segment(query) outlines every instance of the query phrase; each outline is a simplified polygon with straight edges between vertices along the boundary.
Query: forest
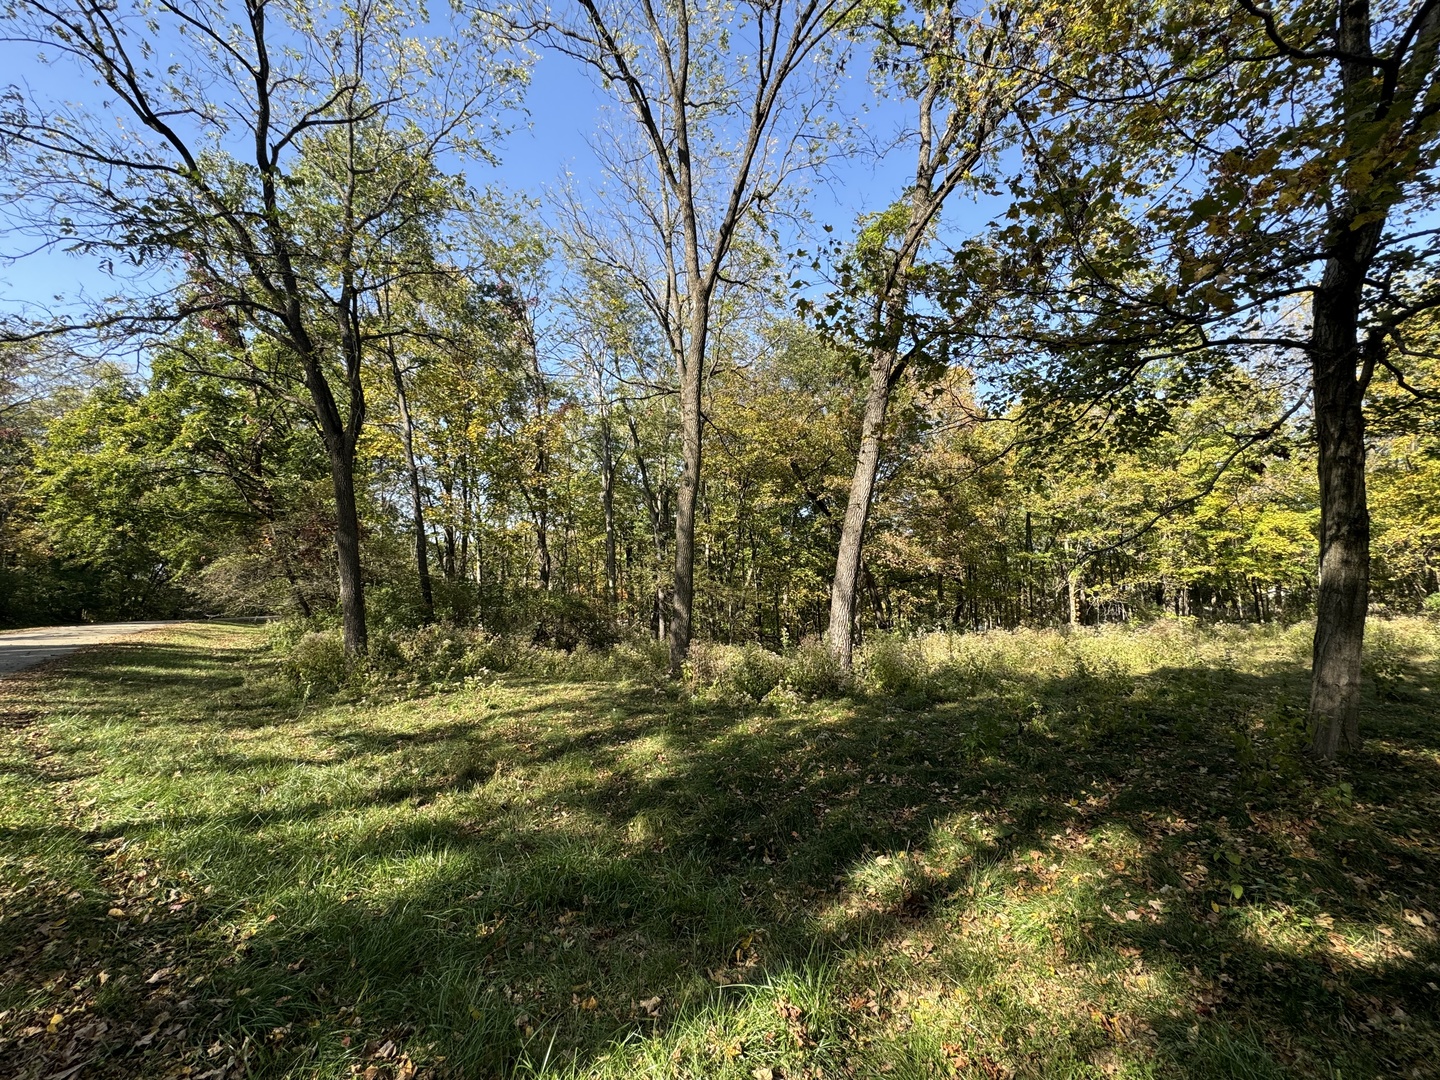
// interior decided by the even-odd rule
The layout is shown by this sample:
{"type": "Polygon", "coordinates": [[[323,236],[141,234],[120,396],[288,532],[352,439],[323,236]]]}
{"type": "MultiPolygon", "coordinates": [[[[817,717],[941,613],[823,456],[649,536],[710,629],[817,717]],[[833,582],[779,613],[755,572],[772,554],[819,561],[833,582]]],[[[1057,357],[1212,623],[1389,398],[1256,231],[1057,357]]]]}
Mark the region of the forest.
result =
{"type": "Polygon", "coordinates": [[[66,775],[56,817],[8,830],[0,918],[22,958],[0,980],[0,1048],[40,1076],[423,1076],[1322,1075],[1426,1075],[1437,1036],[1434,832],[1440,557],[1440,3],[1430,0],[571,0],[425,7],[402,0],[4,0],[0,110],[0,627],[176,620],[176,629],[5,680],[15,779],[0,805],[27,823],[51,762],[66,775]],[[1135,966],[1127,1003],[1089,998],[1047,1036],[1032,989],[1101,954],[1135,966]],[[58,897],[131,930],[132,974],[106,990],[115,945],[63,943],[58,897]],[[1155,815],[1210,821],[1198,872],[1154,868],[1189,848],[1145,848],[1155,815]],[[1349,916],[1304,910],[1307,948],[1238,921],[1318,889],[1349,916]],[[942,990],[921,977],[975,917],[996,930],[942,990]],[[159,997],[177,971],[233,985],[205,1019],[159,997]],[[154,898],[168,881],[170,929],[142,928],[106,890],[154,898]],[[304,976],[265,967],[259,946],[292,920],[304,976]],[[74,947],[73,1004],[50,1006],[40,969],[74,947]],[[1151,906],[1080,883],[1142,865],[1151,906]],[[628,973],[601,956],[615,932],[659,949],[628,973]],[[102,874],[51,832],[85,817],[102,874]],[[1031,870],[1070,897],[1067,917],[1026,893],[1031,870]],[[1020,939],[1033,970],[1005,993],[1001,974],[1020,939]],[[326,888],[371,911],[374,933],[352,922],[326,888]],[[867,990],[855,972],[899,964],[886,990],[867,990]],[[1174,961],[1163,998],[1141,953],[1174,961]],[[1129,766],[1151,754],[1154,802],[1129,766]],[[510,972],[464,989],[474,963],[510,972]],[[1220,794],[1187,787],[1202,760],[1220,794]],[[632,847],[658,866],[620,871],[632,847]]]}
{"type": "Polygon", "coordinates": [[[449,38],[421,38],[420,13],[377,5],[314,22],[308,8],[169,9],[143,24],[107,7],[14,6],[11,40],[45,47],[102,91],[94,105],[10,96],[3,123],[12,239],[104,262],[117,293],[61,314],[21,304],[6,333],[2,618],[14,624],[204,613],[340,616],[346,653],[365,654],[369,627],[456,620],[571,648],[646,632],[666,641],[678,675],[693,637],[783,647],[823,636],[844,670],[865,632],[1097,623],[1172,616],[1261,621],[1318,615],[1314,711],[1322,753],[1353,743],[1365,609],[1416,611],[1440,592],[1437,570],[1434,267],[1435,30],[1429,6],[1341,10],[1332,29],[1305,5],[1285,18],[1246,4],[1189,10],[816,6],[721,10],[456,13],[449,38]],[[540,200],[504,190],[500,133],[522,105],[528,63],[544,48],[588,68],[615,98],[593,140],[601,175],[540,200]],[[903,181],[837,223],[806,213],[806,194],[840,155],[862,154],[839,101],[842,73],[865,63],[868,88],[901,117],[889,155],[906,159],[903,181]],[[988,198],[1006,210],[968,236],[946,227],[946,205],[988,198]],[[164,49],[179,61],[163,72],[145,66],[164,49]]]}

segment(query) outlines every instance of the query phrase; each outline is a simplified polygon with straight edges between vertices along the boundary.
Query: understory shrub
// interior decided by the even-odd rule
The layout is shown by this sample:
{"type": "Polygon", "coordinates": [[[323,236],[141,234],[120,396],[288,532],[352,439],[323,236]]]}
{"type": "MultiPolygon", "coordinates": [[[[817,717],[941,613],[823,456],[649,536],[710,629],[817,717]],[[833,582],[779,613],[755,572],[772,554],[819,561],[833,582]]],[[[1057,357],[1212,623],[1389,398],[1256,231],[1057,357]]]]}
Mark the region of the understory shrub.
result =
{"type": "Polygon", "coordinates": [[[921,701],[935,697],[937,689],[936,671],[928,661],[920,639],[887,634],[873,636],[857,653],[855,663],[856,683],[864,691],[902,699],[921,701]]]}
{"type": "Polygon", "coordinates": [[[788,657],[787,685],[803,697],[818,698],[836,695],[846,689],[847,681],[839,664],[819,637],[806,637],[788,657]]]}
{"type": "Polygon", "coordinates": [[[438,623],[413,629],[392,631],[372,637],[369,664],[370,672],[386,676],[395,676],[414,683],[437,683],[458,681],[484,667],[477,643],[478,632],[444,623],[438,623]]]}
{"type": "Polygon", "coordinates": [[[804,699],[831,695],[843,688],[843,680],[838,665],[820,641],[808,639],[788,654],[777,654],[756,643],[741,646],[702,642],[692,644],[690,658],[686,666],[686,680],[692,691],[700,694],[759,702],[782,688],[804,699]]]}
{"type": "Polygon", "coordinates": [[[619,636],[613,616],[599,600],[572,594],[539,592],[527,597],[520,616],[512,631],[527,638],[535,645],[569,651],[582,647],[594,650],[607,648],[617,643],[619,636]]]}
{"type": "Polygon", "coordinates": [[[286,678],[306,693],[336,691],[348,681],[352,670],[350,661],[345,653],[342,639],[338,630],[310,630],[301,632],[288,641],[281,637],[282,660],[281,669],[286,678]]]}
{"type": "Polygon", "coordinates": [[[741,648],[738,660],[732,670],[731,675],[735,688],[757,701],[761,700],[785,680],[787,673],[787,665],[784,658],[755,643],[749,643],[741,648]]]}
{"type": "MultiPolygon", "coordinates": [[[[989,694],[1031,710],[1032,720],[1112,735],[1133,721],[1140,681],[1159,670],[1234,669],[1259,653],[1270,663],[1300,663],[1309,657],[1309,625],[1249,627],[1240,632],[1167,617],[1147,627],[1108,627],[873,636],[856,651],[854,681],[847,679],[824,644],[816,637],[781,655],[755,643],[733,645],[696,641],[686,668],[686,684],[693,694],[738,702],[803,701],[855,691],[894,699],[911,708],[989,694]],[[1106,702],[1105,715],[1087,716],[1068,703],[1080,700],[1106,702]],[[1043,686],[1054,700],[1035,704],[1043,686]]],[[[283,677],[305,693],[333,692],[351,684],[400,687],[453,683],[498,672],[574,682],[630,679],[659,683],[667,677],[667,644],[640,636],[597,649],[582,641],[567,649],[536,642],[530,632],[498,633],[444,622],[416,628],[374,629],[369,657],[359,666],[347,659],[335,620],[280,620],[267,631],[283,677]]],[[[1415,617],[1371,620],[1366,643],[1366,676],[1381,697],[1404,693],[1405,673],[1418,642],[1440,648],[1440,622],[1415,617]]]]}

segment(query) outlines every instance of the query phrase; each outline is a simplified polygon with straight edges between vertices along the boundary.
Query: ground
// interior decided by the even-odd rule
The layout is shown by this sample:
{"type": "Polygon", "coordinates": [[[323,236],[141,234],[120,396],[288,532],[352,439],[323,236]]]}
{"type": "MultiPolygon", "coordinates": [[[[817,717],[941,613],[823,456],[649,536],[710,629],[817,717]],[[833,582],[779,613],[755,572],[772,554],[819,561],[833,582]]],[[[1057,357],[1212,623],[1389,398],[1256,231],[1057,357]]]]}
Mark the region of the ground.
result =
{"type": "Polygon", "coordinates": [[[1419,1077],[1440,1075],[1440,627],[1416,620],[1379,625],[1371,637],[1363,754],[1340,767],[1317,766],[1300,755],[1306,628],[1209,631],[1176,623],[1142,630],[955,638],[928,689],[807,701],[781,690],[759,703],[683,689],[591,658],[545,678],[480,673],[446,689],[370,684],[334,695],[296,691],[255,628],[179,626],[0,681],[0,1072],[21,1077],[740,1077],[1419,1077]]]}

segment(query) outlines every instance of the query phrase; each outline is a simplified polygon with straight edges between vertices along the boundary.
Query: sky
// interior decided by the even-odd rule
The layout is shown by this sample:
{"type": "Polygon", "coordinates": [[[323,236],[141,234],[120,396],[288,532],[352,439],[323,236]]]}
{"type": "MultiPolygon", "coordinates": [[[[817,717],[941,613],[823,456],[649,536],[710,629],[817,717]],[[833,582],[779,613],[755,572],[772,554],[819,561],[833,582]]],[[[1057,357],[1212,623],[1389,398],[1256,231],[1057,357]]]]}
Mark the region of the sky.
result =
{"type": "MultiPolygon", "coordinates": [[[[567,174],[582,192],[599,182],[599,167],[586,142],[611,98],[573,59],[541,52],[532,72],[524,116],[516,117],[514,129],[500,148],[500,166],[473,165],[468,171],[473,184],[490,185],[545,201],[545,192],[558,186],[567,174]]],[[[0,313],[40,307],[63,310],[80,296],[100,297],[117,291],[120,284],[102,272],[95,260],[54,251],[26,253],[18,257],[13,239],[0,248],[7,257],[0,264],[0,313]]],[[[900,194],[910,162],[904,153],[879,158],[873,153],[833,159],[825,175],[814,180],[805,202],[816,226],[829,223],[842,236],[851,229],[858,214],[884,208],[900,194]]],[[[69,66],[38,63],[32,46],[0,41],[0,85],[14,83],[38,100],[65,100],[93,93],[69,66]]],[[[875,144],[891,141],[907,117],[904,103],[877,101],[868,85],[864,63],[853,63],[836,99],[843,119],[875,144]]],[[[961,234],[976,231],[996,208],[958,202],[949,216],[952,227],[961,234]]]]}

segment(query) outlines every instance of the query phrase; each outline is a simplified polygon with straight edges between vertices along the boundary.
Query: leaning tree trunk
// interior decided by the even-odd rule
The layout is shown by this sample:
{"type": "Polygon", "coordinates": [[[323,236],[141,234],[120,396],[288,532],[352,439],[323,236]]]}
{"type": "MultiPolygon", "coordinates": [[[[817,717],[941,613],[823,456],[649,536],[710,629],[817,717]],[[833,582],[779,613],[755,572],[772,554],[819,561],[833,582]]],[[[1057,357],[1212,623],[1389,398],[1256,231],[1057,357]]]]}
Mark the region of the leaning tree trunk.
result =
{"type": "Polygon", "coordinates": [[[369,650],[360,546],[360,529],[354,479],[355,446],[363,417],[364,403],[357,380],[351,387],[351,416],[348,423],[342,418],[333,393],[318,363],[305,356],[305,376],[330,467],[336,514],[335,540],[344,647],[348,656],[362,656],[369,650]]]}
{"type": "Polygon", "coordinates": [[[347,453],[343,447],[333,447],[329,452],[336,513],[336,543],[339,595],[342,611],[344,649],[351,656],[362,656],[368,650],[368,636],[365,615],[365,602],[360,549],[360,529],[354,483],[353,454],[347,453]]]}
{"type": "Polygon", "coordinates": [[[425,623],[434,620],[434,601],[428,554],[428,541],[424,520],[423,497],[418,466],[414,450],[414,427],[402,374],[392,349],[390,359],[392,376],[396,393],[401,423],[400,430],[411,498],[412,522],[418,579],[422,600],[422,612],[425,623]]]}
{"type": "Polygon", "coordinates": [[[862,421],[861,438],[839,541],[835,574],[832,583],[829,623],[826,635],[831,653],[842,670],[847,672],[852,668],[854,618],[865,528],[873,498],[887,410],[898,367],[896,351],[882,348],[876,351],[871,367],[871,379],[862,421]]]}
{"type": "Polygon", "coordinates": [[[1362,275],[1333,257],[1314,301],[1312,356],[1321,512],[1320,561],[1310,700],[1311,752],[1324,760],[1358,749],[1362,649],[1368,600],[1370,523],[1366,498],[1363,387],[1357,375],[1357,322],[1362,275]]]}

